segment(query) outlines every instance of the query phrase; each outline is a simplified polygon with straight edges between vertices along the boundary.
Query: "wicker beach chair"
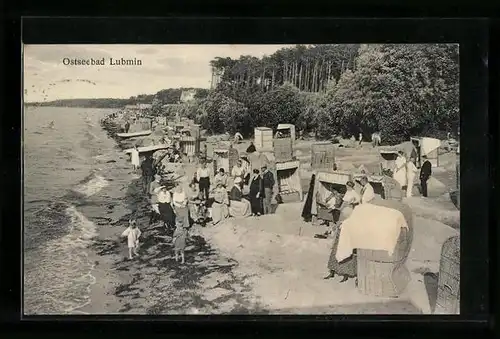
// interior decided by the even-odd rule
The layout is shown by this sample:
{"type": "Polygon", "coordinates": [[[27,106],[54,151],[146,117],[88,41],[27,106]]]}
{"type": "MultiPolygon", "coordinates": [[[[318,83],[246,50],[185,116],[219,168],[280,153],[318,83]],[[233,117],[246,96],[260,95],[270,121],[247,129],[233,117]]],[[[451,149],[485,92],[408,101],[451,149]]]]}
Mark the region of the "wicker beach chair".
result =
{"type": "Polygon", "coordinates": [[[395,209],[399,211],[403,214],[408,225],[408,229],[402,228],[394,251],[391,256],[387,251],[379,250],[357,249],[357,262],[358,288],[362,294],[384,297],[398,297],[408,284],[410,280],[410,274],[405,264],[411,249],[413,238],[413,219],[412,212],[409,206],[398,201],[394,200],[388,200],[376,199],[371,203],[376,205],[395,209]]]}

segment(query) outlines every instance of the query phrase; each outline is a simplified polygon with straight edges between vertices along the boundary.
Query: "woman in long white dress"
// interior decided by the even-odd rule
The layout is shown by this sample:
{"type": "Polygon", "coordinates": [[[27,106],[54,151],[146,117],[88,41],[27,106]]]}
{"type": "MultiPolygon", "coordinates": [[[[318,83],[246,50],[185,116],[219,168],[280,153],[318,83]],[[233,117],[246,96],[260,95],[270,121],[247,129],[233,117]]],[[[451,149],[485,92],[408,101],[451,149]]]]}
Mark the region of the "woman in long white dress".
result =
{"type": "Polygon", "coordinates": [[[412,195],[412,191],[415,179],[416,174],[418,171],[413,161],[413,159],[410,159],[407,163],[406,169],[407,177],[407,184],[406,197],[411,197],[412,195]]]}
{"type": "Polygon", "coordinates": [[[400,151],[395,161],[395,167],[393,177],[400,185],[401,189],[403,189],[403,187],[407,185],[406,165],[407,161],[405,155],[404,157],[404,153],[400,151]]]}
{"type": "Polygon", "coordinates": [[[131,162],[133,166],[134,171],[135,171],[139,168],[140,164],[139,152],[137,146],[138,145],[135,145],[131,152],[131,162]]]}

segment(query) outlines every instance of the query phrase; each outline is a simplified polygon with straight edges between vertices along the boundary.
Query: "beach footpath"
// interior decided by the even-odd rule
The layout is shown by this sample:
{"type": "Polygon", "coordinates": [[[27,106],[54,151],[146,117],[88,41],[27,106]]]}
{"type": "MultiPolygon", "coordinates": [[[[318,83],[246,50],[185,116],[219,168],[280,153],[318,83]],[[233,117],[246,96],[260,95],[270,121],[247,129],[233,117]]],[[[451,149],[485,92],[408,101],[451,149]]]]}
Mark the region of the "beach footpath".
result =
{"type": "MultiPolygon", "coordinates": [[[[245,277],[236,277],[232,272],[238,263],[234,260],[224,257],[209,245],[196,228],[191,229],[186,250],[186,263],[182,265],[174,260],[170,233],[159,223],[148,226],[150,214],[149,204],[142,190],[142,182],[139,174],[133,172],[127,155],[123,153],[119,143],[115,153],[104,155],[100,160],[100,169],[108,184],[81,208],[86,217],[97,225],[98,236],[94,240],[89,257],[94,263],[95,284],[91,286],[91,302],[76,312],[90,314],[196,314],[226,313],[249,314],[268,313],[262,307],[260,302],[251,295],[251,289],[246,283],[245,277]],[[118,237],[128,225],[128,221],[131,216],[137,219],[137,223],[142,232],[140,250],[140,256],[132,260],[127,259],[127,251],[126,240],[118,237]],[[103,200],[114,203],[102,204],[103,200]]],[[[113,128],[108,128],[108,133],[113,137],[113,128]]]]}

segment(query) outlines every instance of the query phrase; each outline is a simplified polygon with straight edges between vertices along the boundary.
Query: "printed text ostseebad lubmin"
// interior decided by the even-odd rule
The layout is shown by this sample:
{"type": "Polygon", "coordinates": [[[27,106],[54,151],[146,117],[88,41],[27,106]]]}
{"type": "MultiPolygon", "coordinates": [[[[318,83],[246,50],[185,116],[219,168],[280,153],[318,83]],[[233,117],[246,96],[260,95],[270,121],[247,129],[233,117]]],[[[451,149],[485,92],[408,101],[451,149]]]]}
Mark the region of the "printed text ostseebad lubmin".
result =
{"type": "Polygon", "coordinates": [[[67,66],[102,66],[106,65],[115,66],[142,66],[142,60],[136,58],[128,59],[122,58],[124,57],[118,58],[113,58],[111,57],[107,59],[103,57],[103,58],[94,59],[94,58],[85,59],[71,58],[62,58],[62,63],[67,66]]]}

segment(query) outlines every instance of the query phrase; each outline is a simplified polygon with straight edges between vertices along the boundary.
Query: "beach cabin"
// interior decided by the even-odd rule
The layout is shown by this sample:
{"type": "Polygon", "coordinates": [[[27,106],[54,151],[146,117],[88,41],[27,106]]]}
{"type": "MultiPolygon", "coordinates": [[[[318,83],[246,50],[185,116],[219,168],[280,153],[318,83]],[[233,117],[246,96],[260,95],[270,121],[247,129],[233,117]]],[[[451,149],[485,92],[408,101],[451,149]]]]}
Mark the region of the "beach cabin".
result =
{"type": "MultiPolygon", "coordinates": [[[[411,141],[407,141],[397,145],[391,146],[385,146],[380,148],[379,152],[381,156],[381,171],[385,171],[390,170],[393,174],[395,167],[395,161],[398,155],[399,151],[402,151],[407,159],[411,158],[418,159],[418,154],[417,150],[414,145],[411,141]]],[[[417,163],[415,164],[418,168],[417,163]]]]}
{"type": "Polygon", "coordinates": [[[277,162],[288,162],[292,160],[293,158],[293,148],[292,139],[290,138],[278,138],[273,140],[273,150],[276,163],[277,162]]]}
{"type": "Polygon", "coordinates": [[[300,161],[290,161],[286,162],[277,162],[275,167],[278,186],[278,193],[280,194],[283,203],[292,202],[299,202],[303,200],[303,193],[301,184],[300,171],[300,161]]]}
{"type": "Polygon", "coordinates": [[[254,144],[258,152],[259,151],[272,151],[273,149],[273,131],[271,128],[265,127],[256,127],[254,130],[254,144]]]}
{"type": "Polygon", "coordinates": [[[335,145],[329,142],[323,142],[317,143],[311,145],[311,170],[329,171],[333,171],[333,167],[335,163],[335,145]]]}
{"type": "Polygon", "coordinates": [[[439,149],[441,145],[441,141],[435,138],[419,137],[411,137],[410,139],[416,150],[417,155],[416,164],[417,168],[420,168],[423,162],[422,160],[422,156],[427,156],[427,160],[431,163],[434,168],[439,166],[439,149]]]}
{"type": "Polygon", "coordinates": [[[280,138],[290,138],[292,141],[292,145],[294,145],[296,137],[296,132],[295,125],[291,124],[278,124],[277,128],[277,132],[280,136],[280,138]]]}
{"type": "Polygon", "coordinates": [[[174,133],[177,134],[182,134],[182,131],[186,129],[186,127],[184,123],[175,123],[174,128],[174,133]]]}
{"type": "Polygon", "coordinates": [[[236,164],[239,158],[239,152],[234,148],[230,147],[229,149],[213,149],[213,157],[214,173],[217,173],[220,168],[222,168],[230,175],[232,169],[236,164]]]}
{"type": "Polygon", "coordinates": [[[188,156],[194,156],[198,154],[199,150],[199,143],[197,143],[197,139],[191,136],[181,136],[179,140],[180,148],[181,152],[186,154],[188,156]]]}
{"type": "Polygon", "coordinates": [[[387,200],[391,200],[402,201],[403,196],[403,192],[398,182],[394,179],[388,176],[384,175],[376,175],[356,173],[352,173],[352,178],[356,184],[355,189],[359,194],[361,192],[361,188],[360,181],[363,176],[367,177],[368,181],[374,189],[375,196],[387,200]]]}
{"type": "Polygon", "coordinates": [[[346,193],[346,183],[352,179],[351,173],[342,171],[328,172],[321,171],[311,178],[314,182],[313,197],[312,202],[311,213],[315,219],[327,221],[334,221],[333,215],[330,210],[322,206],[326,200],[333,192],[335,190],[342,194],[346,193]]]}

